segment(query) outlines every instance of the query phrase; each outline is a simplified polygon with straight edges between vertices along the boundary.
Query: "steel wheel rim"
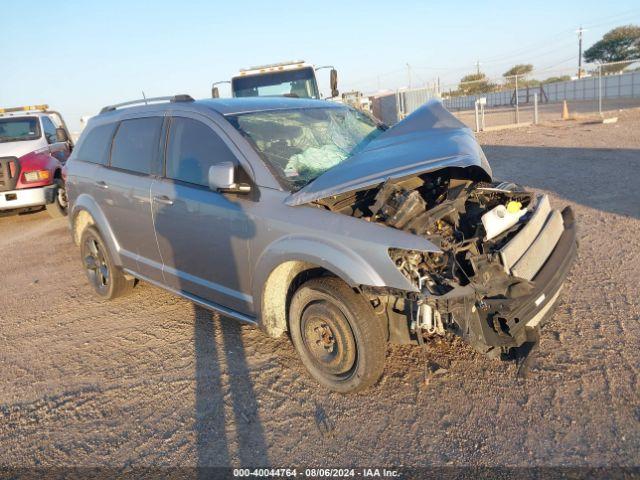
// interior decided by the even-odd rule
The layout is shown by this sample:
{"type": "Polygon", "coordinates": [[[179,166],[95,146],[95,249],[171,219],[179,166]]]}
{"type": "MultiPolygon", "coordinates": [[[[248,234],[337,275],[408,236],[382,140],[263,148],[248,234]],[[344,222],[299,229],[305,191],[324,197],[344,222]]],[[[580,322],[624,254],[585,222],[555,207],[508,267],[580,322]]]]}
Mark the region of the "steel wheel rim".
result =
{"type": "Polygon", "coordinates": [[[333,304],[326,302],[318,302],[307,307],[301,317],[301,336],[309,357],[323,371],[333,376],[340,377],[350,376],[357,364],[357,356],[356,341],[347,319],[341,311],[333,304]]]}

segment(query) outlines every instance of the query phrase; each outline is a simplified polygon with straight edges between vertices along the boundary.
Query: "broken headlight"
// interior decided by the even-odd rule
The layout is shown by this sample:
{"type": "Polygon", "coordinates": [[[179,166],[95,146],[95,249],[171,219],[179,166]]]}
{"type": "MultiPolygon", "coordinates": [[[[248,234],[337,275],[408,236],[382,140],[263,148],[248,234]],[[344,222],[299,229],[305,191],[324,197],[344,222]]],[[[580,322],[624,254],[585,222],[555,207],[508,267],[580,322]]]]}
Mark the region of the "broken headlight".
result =
{"type": "Polygon", "coordinates": [[[449,289],[440,281],[445,279],[442,276],[448,265],[447,255],[443,253],[422,252],[411,250],[406,250],[391,248],[389,251],[389,256],[401,273],[417,288],[422,292],[426,288],[431,294],[440,295],[444,293],[449,289]]]}

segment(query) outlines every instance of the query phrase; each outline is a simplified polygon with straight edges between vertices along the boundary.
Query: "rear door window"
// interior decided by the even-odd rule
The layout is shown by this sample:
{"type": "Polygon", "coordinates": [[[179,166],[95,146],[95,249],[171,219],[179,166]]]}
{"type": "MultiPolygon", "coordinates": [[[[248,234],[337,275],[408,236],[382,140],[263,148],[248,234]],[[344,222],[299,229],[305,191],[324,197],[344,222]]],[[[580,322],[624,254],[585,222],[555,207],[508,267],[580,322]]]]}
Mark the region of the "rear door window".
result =
{"type": "Polygon", "coordinates": [[[166,156],[166,177],[172,179],[203,186],[208,186],[208,171],[210,166],[214,164],[229,161],[237,164],[236,158],[221,138],[208,126],[201,122],[189,118],[173,117],[170,127],[169,138],[166,156]]]}
{"type": "Polygon", "coordinates": [[[111,152],[111,159],[110,166],[142,174],[159,174],[159,141],[163,117],[147,117],[122,121],[119,126],[115,135],[111,152]]]}
{"type": "Polygon", "coordinates": [[[76,150],[76,159],[82,161],[104,165],[107,165],[109,161],[109,155],[114,131],[117,124],[112,123],[96,127],[89,131],[76,150]]]}

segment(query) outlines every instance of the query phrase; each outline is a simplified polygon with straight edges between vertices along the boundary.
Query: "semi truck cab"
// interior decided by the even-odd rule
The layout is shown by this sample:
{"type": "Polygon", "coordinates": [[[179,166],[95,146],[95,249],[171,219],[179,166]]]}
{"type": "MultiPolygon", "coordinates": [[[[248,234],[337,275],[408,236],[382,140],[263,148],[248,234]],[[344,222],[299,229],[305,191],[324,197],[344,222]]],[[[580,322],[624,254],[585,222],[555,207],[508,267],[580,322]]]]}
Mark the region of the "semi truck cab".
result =
{"type": "Polygon", "coordinates": [[[299,61],[290,61],[241,69],[239,73],[228,82],[215,82],[212,87],[212,98],[219,98],[219,91],[217,85],[230,82],[232,97],[281,96],[297,98],[321,99],[321,94],[317,83],[316,71],[323,69],[330,69],[330,80],[331,98],[338,96],[337,83],[337,71],[331,66],[316,67],[301,60],[299,61]]]}

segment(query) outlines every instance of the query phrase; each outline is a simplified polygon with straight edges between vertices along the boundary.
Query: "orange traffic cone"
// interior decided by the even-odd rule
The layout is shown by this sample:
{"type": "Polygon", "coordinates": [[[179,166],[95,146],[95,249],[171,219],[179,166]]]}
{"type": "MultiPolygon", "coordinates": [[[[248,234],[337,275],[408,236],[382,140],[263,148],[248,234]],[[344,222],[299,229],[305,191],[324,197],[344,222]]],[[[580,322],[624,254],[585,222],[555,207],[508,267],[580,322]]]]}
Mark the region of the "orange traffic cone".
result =
{"type": "Polygon", "coordinates": [[[569,118],[569,114],[568,110],[567,101],[565,100],[563,101],[562,114],[562,119],[564,120],[568,120],[569,118]]]}

